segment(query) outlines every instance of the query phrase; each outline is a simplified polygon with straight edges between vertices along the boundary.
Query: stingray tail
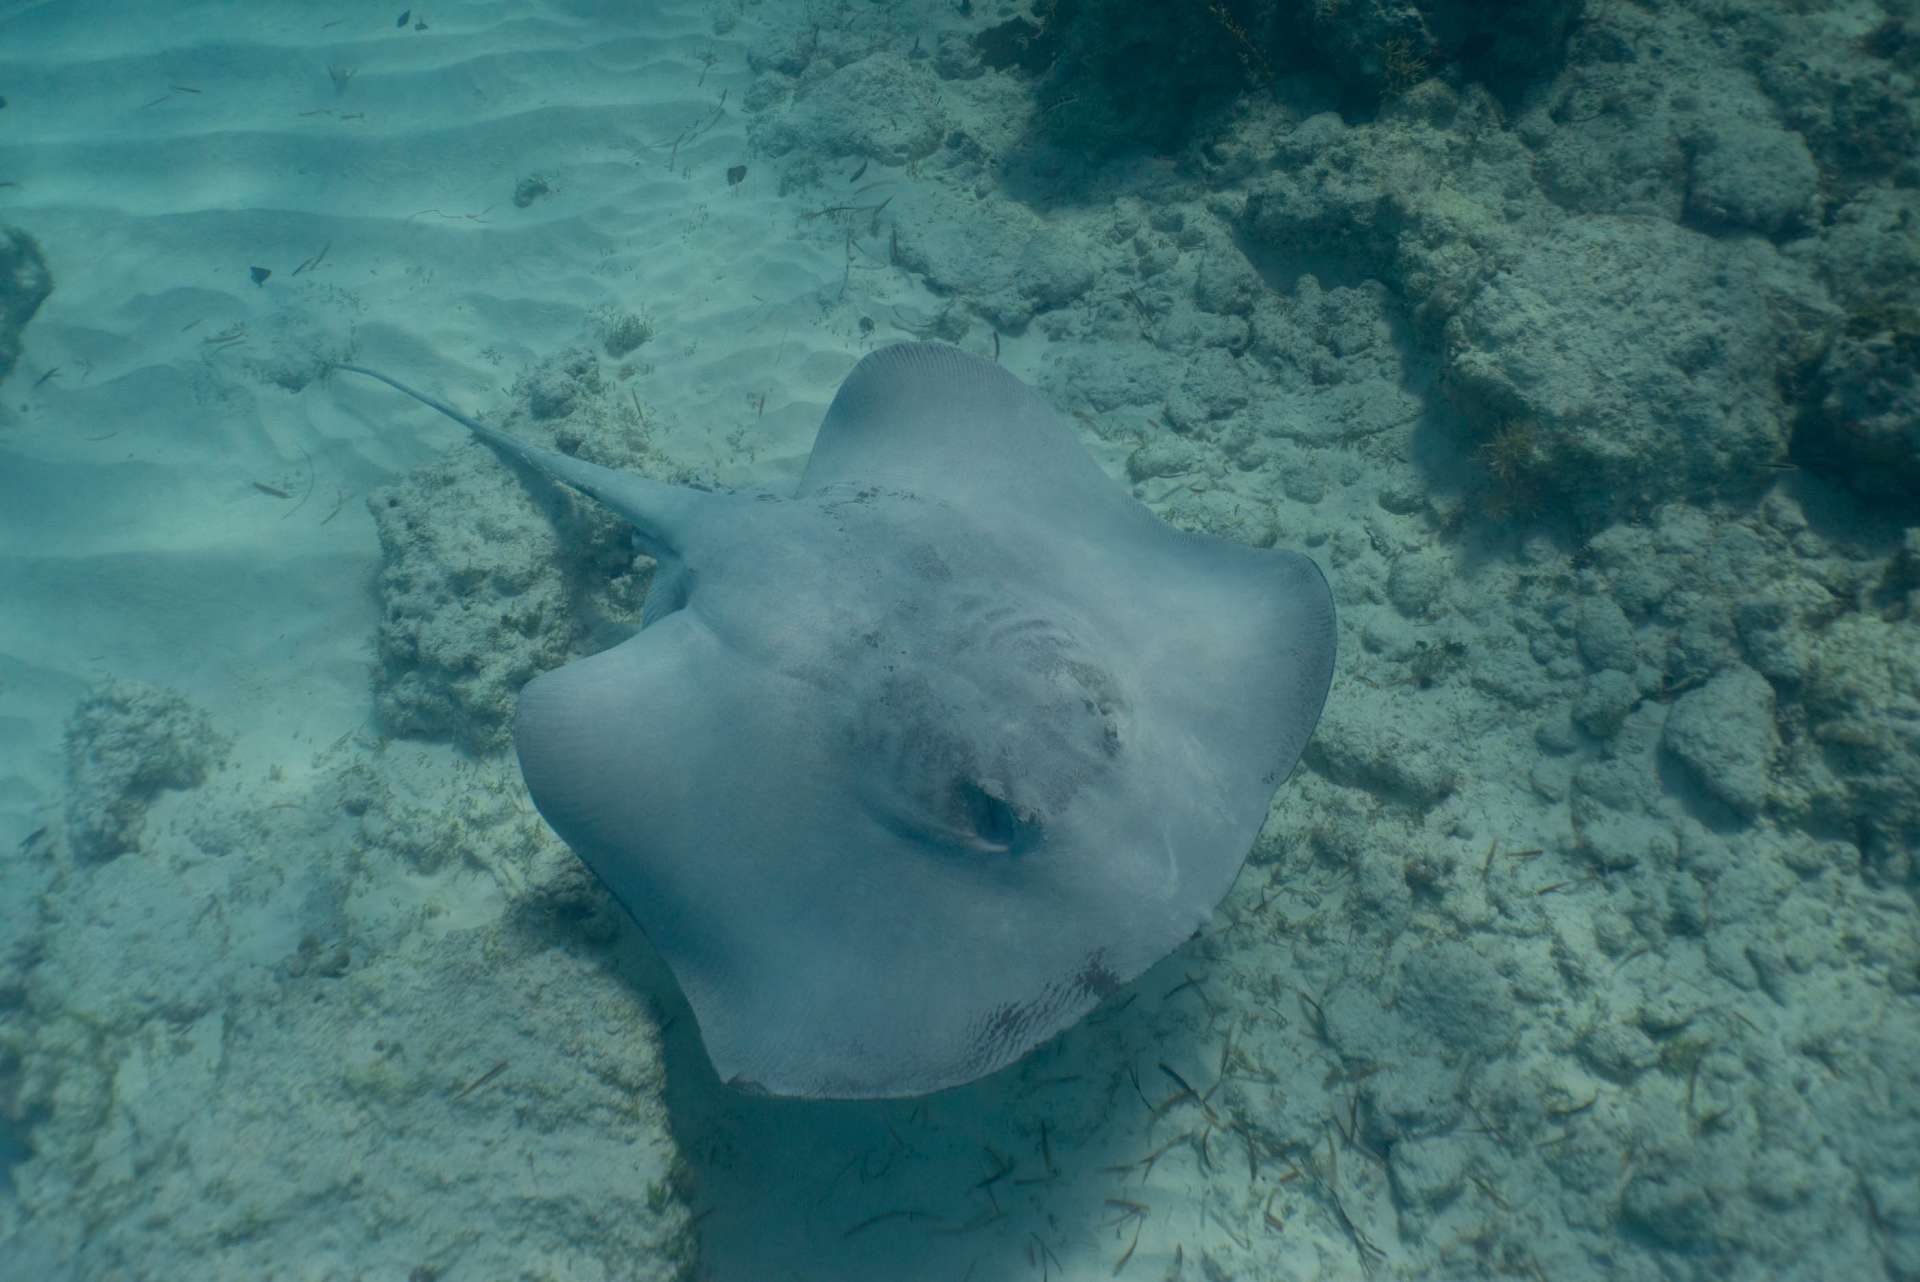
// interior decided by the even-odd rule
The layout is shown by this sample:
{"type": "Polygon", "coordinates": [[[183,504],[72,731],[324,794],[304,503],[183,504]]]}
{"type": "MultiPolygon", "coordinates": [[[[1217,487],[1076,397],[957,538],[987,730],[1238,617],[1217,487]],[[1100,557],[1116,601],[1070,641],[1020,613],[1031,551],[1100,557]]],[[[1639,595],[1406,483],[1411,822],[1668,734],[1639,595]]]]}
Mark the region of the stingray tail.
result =
{"type": "Polygon", "coordinates": [[[349,362],[336,362],[331,366],[377,380],[452,419],[505,458],[531,468],[550,479],[569,486],[621,516],[632,525],[645,552],[657,558],[681,557],[686,533],[694,524],[696,511],[713,497],[704,492],[610,469],[564,454],[539,448],[482,423],[445,402],[373,369],[349,362]]]}

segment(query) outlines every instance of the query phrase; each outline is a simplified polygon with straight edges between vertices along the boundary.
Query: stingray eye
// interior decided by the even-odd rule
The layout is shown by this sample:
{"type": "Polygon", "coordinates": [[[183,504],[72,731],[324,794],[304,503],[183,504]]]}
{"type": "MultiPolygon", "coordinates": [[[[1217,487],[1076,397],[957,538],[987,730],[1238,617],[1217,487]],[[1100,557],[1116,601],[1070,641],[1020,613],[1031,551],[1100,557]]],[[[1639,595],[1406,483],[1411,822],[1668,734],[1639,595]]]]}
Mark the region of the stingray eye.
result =
{"type": "Polygon", "coordinates": [[[988,791],[975,781],[962,778],[954,784],[955,826],[970,849],[994,854],[1020,853],[1037,843],[1040,831],[1037,823],[1004,799],[988,791]]]}

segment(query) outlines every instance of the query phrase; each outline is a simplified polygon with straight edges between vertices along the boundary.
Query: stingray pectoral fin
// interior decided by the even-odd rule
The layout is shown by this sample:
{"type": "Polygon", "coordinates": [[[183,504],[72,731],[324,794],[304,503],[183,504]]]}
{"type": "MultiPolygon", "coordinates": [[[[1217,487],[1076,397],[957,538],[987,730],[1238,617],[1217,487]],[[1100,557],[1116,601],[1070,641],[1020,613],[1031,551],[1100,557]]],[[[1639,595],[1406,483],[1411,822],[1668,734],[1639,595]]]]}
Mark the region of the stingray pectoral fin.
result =
{"type": "Polygon", "coordinates": [[[985,500],[1002,511],[1061,515],[1097,531],[1127,537],[1152,524],[1151,515],[1102,471],[1080,444],[1071,426],[1047,399],[1000,366],[945,345],[906,343],[882,348],[862,358],[844,380],[824,418],[798,490],[801,497],[842,482],[895,484],[943,501],[970,506],[985,500]]]}
{"type": "Polygon", "coordinates": [[[802,691],[725,648],[694,608],[666,615],[621,645],[537,677],[522,693],[513,734],[525,781],[539,812],[612,892],[674,972],[696,1015],[711,1059],[722,1077],[781,1091],[793,1066],[814,1064],[830,1034],[838,989],[865,969],[859,932],[822,930],[819,920],[848,882],[837,839],[857,821],[834,786],[838,776],[827,741],[809,739],[802,691]]]}
{"type": "MultiPolygon", "coordinates": [[[[671,613],[616,647],[543,674],[523,688],[516,715],[513,739],[530,795],[542,815],[661,946],[679,949],[685,965],[698,969],[713,952],[714,937],[701,927],[712,905],[701,901],[700,868],[689,868],[681,853],[700,840],[705,810],[716,802],[720,782],[703,776],[704,763],[725,728],[727,696],[724,657],[692,612],[671,613]]],[[[723,850],[709,862],[717,866],[729,854],[723,850]]]]}
{"type": "Polygon", "coordinates": [[[1183,816],[1174,822],[1175,902],[1189,912],[1207,913],[1225,896],[1265,821],[1274,795],[1297,764],[1324,709],[1336,653],[1335,608],[1327,582],[1314,561],[1294,552],[1256,548],[1163,528],[1138,557],[1139,577],[1110,606],[1127,619],[1140,657],[1144,711],[1139,719],[1142,751],[1160,763],[1152,776],[1175,781],[1160,811],[1183,816]]]}

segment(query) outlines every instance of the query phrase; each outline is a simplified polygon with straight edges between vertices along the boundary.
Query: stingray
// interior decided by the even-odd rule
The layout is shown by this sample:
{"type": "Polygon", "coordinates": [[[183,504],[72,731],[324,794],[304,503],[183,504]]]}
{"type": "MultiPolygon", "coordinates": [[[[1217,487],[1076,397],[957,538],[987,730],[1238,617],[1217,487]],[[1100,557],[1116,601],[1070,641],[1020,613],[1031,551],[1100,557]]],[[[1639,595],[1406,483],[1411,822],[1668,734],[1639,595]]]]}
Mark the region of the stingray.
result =
{"type": "Polygon", "coordinates": [[[1241,545],[1167,526],[1099,468],[1047,400],[997,365],[939,345],[902,344],[867,354],[837,389],[795,493],[697,491],[528,446],[378,372],[346,363],[460,422],[485,444],[617,512],[658,565],[637,633],[621,644],[532,679],[518,701],[513,743],[538,812],[609,889],[664,958],[685,994],[718,1077],[741,1090],[802,1097],[908,1097],[964,1083],[1004,1067],[1070,1025],[1197,932],[1227,892],[1322,711],[1335,657],[1334,603],[1323,575],[1304,554],[1241,545]]]}

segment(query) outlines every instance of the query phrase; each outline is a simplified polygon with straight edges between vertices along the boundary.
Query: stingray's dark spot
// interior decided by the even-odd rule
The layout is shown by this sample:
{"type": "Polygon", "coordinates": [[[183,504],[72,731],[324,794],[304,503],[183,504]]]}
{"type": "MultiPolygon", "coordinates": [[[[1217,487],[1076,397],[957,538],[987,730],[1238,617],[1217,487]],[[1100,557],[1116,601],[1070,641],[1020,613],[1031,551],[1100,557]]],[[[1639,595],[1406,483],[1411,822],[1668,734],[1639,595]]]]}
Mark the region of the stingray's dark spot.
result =
{"type": "Polygon", "coordinates": [[[983,1058],[994,1059],[1000,1058],[994,1048],[1031,1044],[1034,1039],[1031,1031],[1044,1014],[1044,1004],[1040,1002],[1006,1002],[995,1007],[986,1014],[974,1042],[985,1051],[983,1058]]]}
{"type": "Polygon", "coordinates": [[[1104,1000],[1118,991],[1122,984],[1120,977],[1105,961],[1106,949],[1095,949],[1086,956],[1072,978],[1073,987],[1081,994],[1104,1000]]]}
{"type": "Polygon", "coordinates": [[[986,1018],[986,1030],[989,1035],[1003,1038],[1013,1036],[1024,1022],[1023,1009],[1019,1004],[1007,1003],[994,1008],[986,1018]]]}

